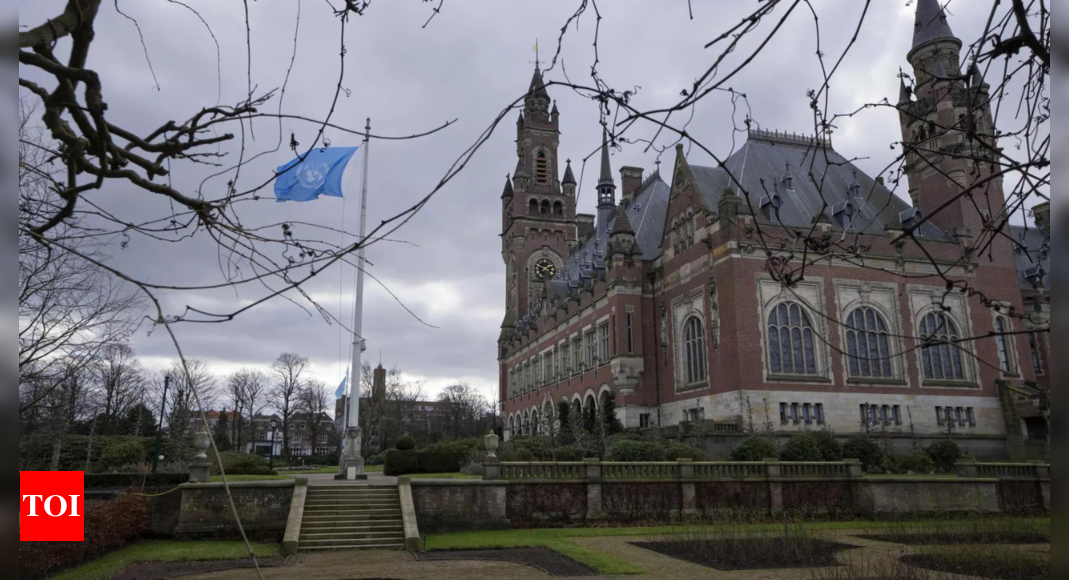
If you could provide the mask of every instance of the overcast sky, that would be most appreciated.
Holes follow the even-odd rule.
[[[333,123],[360,130],[370,116],[374,134],[409,135],[457,118],[457,124],[424,140],[372,142],[369,178],[369,221],[373,224],[409,206],[426,194],[503,108],[523,94],[531,78],[536,38],[547,61],[561,28],[580,0],[446,0],[440,15],[424,29],[432,5],[413,0],[374,1],[366,16],[352,19],[346,33],[345,80]],[[412,318],[380,287],[369,279],[364,325],[371,361],[400,366],[410,379],[424,381],[432,395],[448,384],[465,380],[489,396],[497,391],[496,341],[504,311],[504,267],[500,251],[500,195],[505,176],[516,164],[512,113],[467,167],[395,238],[415,244],[382,243],[368,251],[371,272],[433,329]],[[102,77],[111,122],[144,134],[169,120],[184,120],[204,106],[236,103],[247,91],[246,33],[242,1],[188,0],[212,27],[221,51],[195,14],[166,0],[124,0],[118,6],[140,24],[155,80],[133,23],[104,1],[89,63]],[[689,20],[686,0],[601,0],[600,74],[619,91],[639,88],[633,104],[643,109],[672,104],[721,51],[702,47],[759,5],[756,1],[693,0],[694,20]],[[185,355],[208,362],[220,376],[242,367],[265,366],[285,350],[311,358],[315,376],[334,386],[342,379],[347,356],[339,328],[289,302],[277,299],[223,325],[176,325]],[[803,3],[775,39],[729,86],[748,96],[749,111],[762,128],[811,134],[813,121],[805,92],[821,83],[813,18]],[[899,95],[897,74],[912,41],[914,2],[907,0],[874,0],[864,29],[833,82],[830,111],[843,112]],[[303,1],[297,51],[283,105],[285,113],[321,119],[329,109],[339,71],[340,26],[326,1]],[[219,253],[203,236],[174,245],[133,238],[126,249],[112,251],[116,265],[158,283],[205,284],[221,281]],[[250,3],[252,82],[259,94],[282,86],[292,54],[298,1],[262,0]],[[888,146],[900,138],[897,114],[883,107],[838,122],[835,148],[874,176],[897,156]],[[247,225],[292,219],[356,231],[360,157],[351,162],[345,181],[348,203],[331,197],[307,204],[277,204],[269,198],[241,209]],[[549,88],[561,111],[560,159],[573,158],[577,175],[601,138],[597,105],[561,87]],[[732,150],[732,126],[742,125],[746,104],[734,112],[728,94],[706,99],[696,110],[689,130],[721,156]],[[821,47],[831,64],[848,42],[864,4],[861,0],[813,0],[821,22]],[[594,24],[591,13],[567,33],[562,52],[568,76],[578,84],[589,82]],[[166,204],[120,184],[94,194],[96,201],[130,220],[167,214]],[[261,294],[251,287],[240,291],[165,294],[168,312],[179,315],[186,306],[225,312]],[[306,291],[344,321],[349,319],[352,270],[324,272]],[[132,344],[148,366],[159,369],[175,358],[175,348],[163,332],[143,327]],[[982,28],[989,0],[953,0],[951,25],[968,43]],[[278,123],[264,119],[247,128],[248,152],[273,150],[279,139]],[[20,24],[34,26],[62,11],[64,0],[20,1]],[[242,184],[249,186],[292,158],[286,145],[243,169]],[[192,194],[212,170],[189,164],[174,167],[173,186]],[[653,169],[657,154],[631,145],[613,154],[613,171],[626,164]],[[595,169],[588,166],[581,184],[580,211],[592,213]],[[287,142],[291,130],[302,143],[312,142],[313,126],[286,122],[281,130]],[[742,46],[720,70],[730,71],[752,52],[753,42]],[[359,138],[328,129],[332,145],[357,145]],[[225,190],[226,177],[206,183],[203,195],[216,198]],[[713,160],[694,149],[691,163],[713,165]],[[631,138],[651,138],[654,129],[638,127]],[[560,65],[547,75],[547,81],[564,80]],[[662,158],[667,170],[675,160],[671,150]],[[768,22],[755,34],[763,38],[771,30]],[[278,94],[264,108],[277,110]]]

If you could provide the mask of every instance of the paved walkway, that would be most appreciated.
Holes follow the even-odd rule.
[[[298,556],[290,567],[264,570],[265,580],[301,579],[306,580],[520,580],[551,578],[547,573],[528,566],[501,562],[471,561],[418,561],[410,553],[395,551],[342,551],[331,553],[315,553]],[[660,540],[664,537],[633,537],[573,538],[576,544],[634,564],[646,570],[646,574],[622,576],[586,576],[588,580],[705,580],[713,579],[734,580],[803,580],[812,576],[808,570],[718,571],[635,547],[632,543]],[[848,563],[862,556],[871,563],[875,560],[894,561],[915,548],[860,539],[852,536],[856,533],[827,532],[816,535],[858,546],[857,550],[842,552],[837,556],[840,562]],[[192,575],[189,580],[255,580],[255,573],[248,569]]]
[[[335,480],[335,474],[330,474],[315,473],[306,475],[297,475],[294,477],[304,477],[308,479],[310,486],[356,485],[397,485],[397,478],[385,476],[381,473],[367,473],[368,479],[365,481],[357,481]]]

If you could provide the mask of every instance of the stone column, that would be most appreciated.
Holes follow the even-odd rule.
[[[600,459],[594,458],[584,459],[585,467],[585,474],[587,493],[587,501],[586,520],[596,520],[604,518],[604,514],[602,502],[602,471]]]
[[[843,462],[847,463],[850,478],[855,480],[864,478],[864,470],[863,465],[859,459],[847,459]]]
[[[681,514],[684,518],[689,516],[693,517],[699,515],[696,496],[696,483],[694,482],[695,474],[694,462],[690,459],[678,459],[679,469],[679,475],[681,483],[681,497],[682,501],[681,510]]]
[[[961,478],[977,478],[979,475],[979,471],[975,461],[960,461],[955,464],[956,474]]]
[[[208,483],[210,479],[211,463],[206,453],[211,444],[209,433],[207,432],[206,428],[202,427],[201,431],[194,435],[194,446],[197,452],[190,464],[189,479],[191,483]]]
[[[773,515],[781,515],[784,511],[782,483],[779,481],[781,477],[781,466],[779,461],[773,460],[766,460],[766,477],[769,485],[770,513]]]

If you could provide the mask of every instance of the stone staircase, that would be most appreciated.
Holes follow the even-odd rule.
[[[300,530],[298,551],[326,550],[405,549],[405,534],[398,486],[366,486],[348,485],[313,487],[308,488]]]

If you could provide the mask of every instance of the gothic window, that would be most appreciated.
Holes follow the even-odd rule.
[[[591,330],[585,333],[585,340],[587,351],[586,356],[587,354],[586,364],[588,368],[594,369],[596,366],[595,362],[596,348],[595,332]]]
[[[562,377],[567,377],[570,373],[572,369],[570,357],[570,350],[569,345],[566,343],[560,347],[559,361],[560,373]]]
[[[1043,365],[1039,349],[1038,338],[1036,332],[1029,332],[1029,341],[1033,365],[1036,374],[1040,375],[1044,374]]]
[[[600,363],[603,364],[609,362],[610,358],[609,325],[606,323],[600,326],[598,330],[599,348],[599,355]]]
[[[892,378],[893,374],[890,347],[890,338],[887,325],[883,317],[874,308],[862,307],[853,311],[846,319],[846,336],[850,375],[854,377],[877,378]]]
[[[553,360],[552,353],[548,353],[543,356],[544,368],[544,378],[543,383],[548,383],[552,382],[553,378]]]
[[[555,202],[553,208],[553,216],[557,218],[563,218],[564,214],[563,205],[561,202]]]
[[[577,373],[582,369],[581,360],[582,342],[580,337],[576,337],[572,342],[572,368],[573,372]]]
[[[548,159],[544,151],[539,150],[535,158],[535,176],[537,183],[544,184],[548,183],[549,169]]]
[[[529,215],[537,215],[539,211],[539,205],[537,200],[531,199],[529,203],[529,207],[528,212]]]
[[[775,307],[770,313],[768,323],[768,347],[771,373],[783,375],[818,375],[815,331],[809,316],[803,307],[793,302],[784,302]]]
[[[922,352],[922,365],[924,378],[942,380],[957,380],[961,381],[966,379],[961,349],[957,344],[960,334],[954,321],[944,313],[931,313],[922,318],[919,329],[920,337],[923,345]]]
[[[703,325],[701,320],[693,315],[684,324],[684,359],[687,384],[699,383],[707,380],[707,367]]]
[[[550,216],[550,205],[548,201],[541,201],[540,211],[541,215],[546,216]]]
[[[1001,316],[997,316],[995,321],[996,339],[998,347],[1000,365],[1000,369],[1003,373],[1010,374],[1015,373],[1015,367],[1012,355],[1009,339],[1007,335],[1010,327],[1005,318]]]

